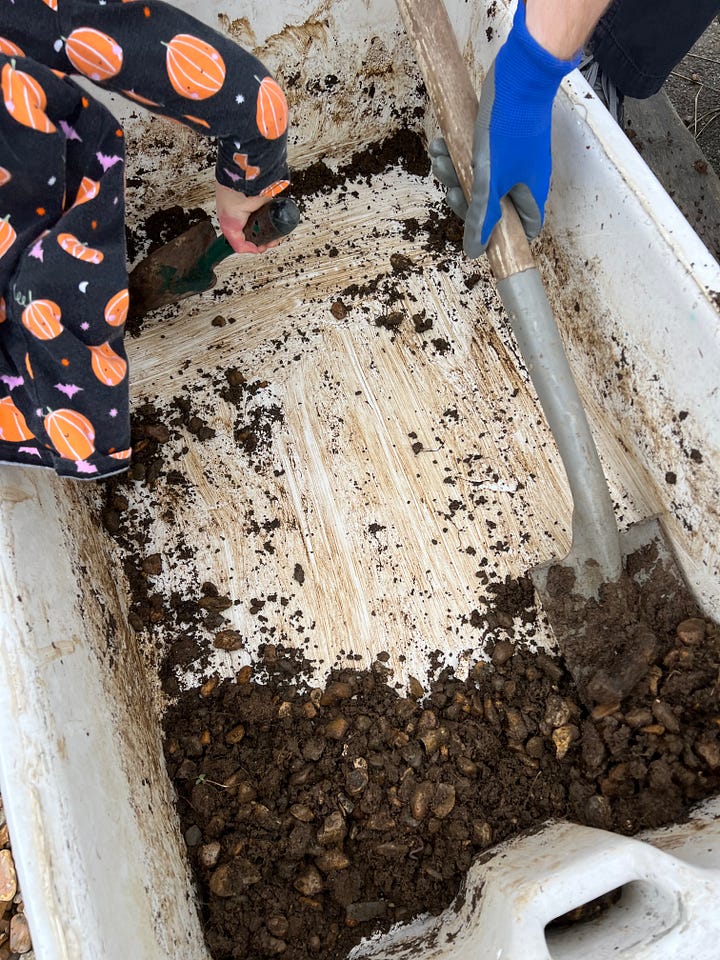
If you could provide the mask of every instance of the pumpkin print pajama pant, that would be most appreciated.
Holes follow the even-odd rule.
[[[158,0],[0,0],[0,462],[41,466],[74,478],[99,478],[127,469],[130,455],[128,368],[123,339],[128,300],[124,221],[124,135],[113,115],[67,75],[76,73],[219,140],[216,176],[220,183],[249,195],[273,196],[289,185],[286,158],[287,107],[283,92],[256,58],[197,20]]]

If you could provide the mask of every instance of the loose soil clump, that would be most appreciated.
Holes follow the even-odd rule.
[[[423,913],[437,914],[451,903],[473,858],[484,849],[557,817],[626,834],[682,820],[693,803],[716,792],[720,783],[718,672],[720,632],[700,619],[683,621],[669,647],[628,701],[587,712],[561,660],[500,640],[463,680],[445,667],[423,684],[411,678],[407,697],[398,692],[384,663],[376,662],[370,670],[336,669],[323,689],[311,688],[301,678],[312,673],[297,652],[267,645],[261,663],[243,668],[234,681],[213,682],[180,694],[165,718],[165,758],[178,795],[181,823],[198,887],[207,942],[215,960],[279,956],[293,960],[342,958],[362,938]]]

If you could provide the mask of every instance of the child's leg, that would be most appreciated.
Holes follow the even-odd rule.
[[[52,466],[59,474],[77,477],[100,477],[126,468],[130,452],[127,361],[123,345],[124,321],[127,310],[127,280],[124,229],[124,161],[123,138],[112,115],[105,108],[81,94],[71,122],[50,115],[51,97],[47,96],[49,121],[65,124],[64,171],[56,171],[50,162],[36,193],[41,199],[46,182],[64,175],[66,195],[63,214],[53,224],[25,247],[4,291],[6,318],[0,327],[3,368],[0,377],[0,461]],[[42,76],[43,67],[32,71],[47,84],[68,82]]]

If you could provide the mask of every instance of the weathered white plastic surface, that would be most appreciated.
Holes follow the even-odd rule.
[[[715,907],[720,890],[720,855],[710,825],[718,804],[708,804],[703,816],[682,827],[647,835],[642,841],[566,823],[551,824],[540,832],[499,847],[487,862],[476,861],[468,872],[466,885],[452,906],[438,917],[427,917],[393,929],[382,937],[364,942],[351,952],[352,959],[405,960],[415,957],[466,960],[483,956],[495,960],[606,960],[609,956],[623,960],[654,960],[673,957],[677,960],[709,960],[716,957],[720,918]],[[597,920],[566,926],[551,924],[565,913],[615,891],[620,895]],[[704,855],[698,855],[698,845],[704,841]]]
[[[434,184],[392,173],[328,211],[325,200],[308,207],[309,233],[297,232],[268,260],[220,277],[240,285],[234,341],[209,324],[218,304],[205,295],[130,342],[134,398],[170,397],[187,357],[243,362],[269,378],[269,394],[284,404],[285,424],[271,451],[285,470],[287,485],[267,493],[222,438],[228,411],[217,409],[218,445],[191,450],[181,465],[199,493],[177,511],[176,528],[195,539],[205,572],[242,601],[277,582],[290,594],[296,587],[277,559],[252,568],[239,518],[249,502],[262,511],[272,494],[285,524],[276,557],[304,556],[307,570],[304,599],[314,650],[326,665],[350,647],[366,662],[387,648],[400,676],[421,672],[427,650],[442,648],[450,660],[481,640],[458,616],[477,600],[476,566],[461,549],[470,538],[502,574],[517,575],[567,548],[569,505],[561,470],[496,303],[468,295],[463,264],[438,272],[422,245],[400,235],[399,218],[422,215],[440,196]],[[207,959],[160,747],[160,698],[152,655],[127,627],[127,592],[115,547],[96,523],[97,494],[39,472],[7,470],[0,475],[0,780],[37,955],[44,960]],[[720,288],[717,265],[578,76],[572,76],[557,103],[554,180],[545,235],[537,251],[624,524],[658,512],[708,616],[720,616],[720,524],[718,510],[720,324],[713,296]],[[635,883],[626,893],[624,957],[710,957],[717,941],[713,908],[703,912],[701,897],[717,882],[703,850],[718,851],[718,830],[711,807],[685,832],[659,836],[672,862],[635,843],[562,826],[513,846],[485,865],[498,889],[525,872],[531,854],[537,866],[508,903],[479,903],[497,935],[495,958],[531,957],[526,942],[513,947],[513,923],[522,922],[542,952],[541,926],[601,886]],[[417,75],[393,5],[387,0],[269,3],[229,1],[186,6],[246,42],[281,75],[301,70],[293,99],[293,158],[297,166],[321,156],[340,159],[392,129],[398,107],[417,103]],[[361,271],[372,277],[397,249],[412,256],[419,268],[407,291],[432,312],[438,333],[454,345],[450,355],[428,359],[401,338],[391,351],[362,312],[333,327],[328,305]],[[148,211],[175,203],[211,203],[211,177],[195,173],[208,147],[125,104],[118,106],[144,185],[129,188],[129,208]],[[440,495],[451,453],[472,443],[490,469],[463,479],[466,491],[478,484],[509,550],[493,556],[483,517],[443,519]],[[448,4],[462,47],[479,77],[502,39],[510,14],[454,0]],[[432,425],[454,403],[467,427],[430,459],[412,455],[406,435],[424,423],[423,443],[432,450]],[[598,943],[548,942],[552,959],[603,957]],[[208,483],[205,450],[237,471],[233,485]],[[282,370],[266,345],[287,325],[307,338],[288,337],[288,361]],[[379,520],[392,534],[396,552],[377,551],[366,534],[368,522]],[[242,605],[234,622],[249,638],[248,657],[261,639]],[[177,532],[147,515],[152,537],[162,551]],[[230,676],[239,662],[224,653],[213,669]],[[370,298],[365,305],[370,318],[384,307]],[[682,911],[684,935],[678,940],[675,908]],[[594,884],[603,868],[610,884]],[[290,629],[271,611],[269,621]]]

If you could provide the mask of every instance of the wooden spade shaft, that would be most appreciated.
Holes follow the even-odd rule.
[[[400,11],[440,127],[466,198],[470,197],[473,179],[472,162],[473,133],[478,107],[478,100],[467,68],[462,58],[453,29],[442,0],[396,0]],[[489,263],[495,278],[500,280],[535,266],[533,257],[520,220],[512,203],[505,197],[501,202],[502,218],[492,235],[487,252]]]
[[[521,352],[562,458],[573,498],[572,547],[563,564],[574,569],[578,593],[595,597],[602,583],[617,580],[622,571],[622,558],[613,504],[579,393],[571,372],[547,296],[520,221],[512,203],[506,199],[502,201],[502,217],[492,234],[486,254]],[[478,102],[442,0],[396,0],[437,118],[467,200],[472,190],[472,145]]]

